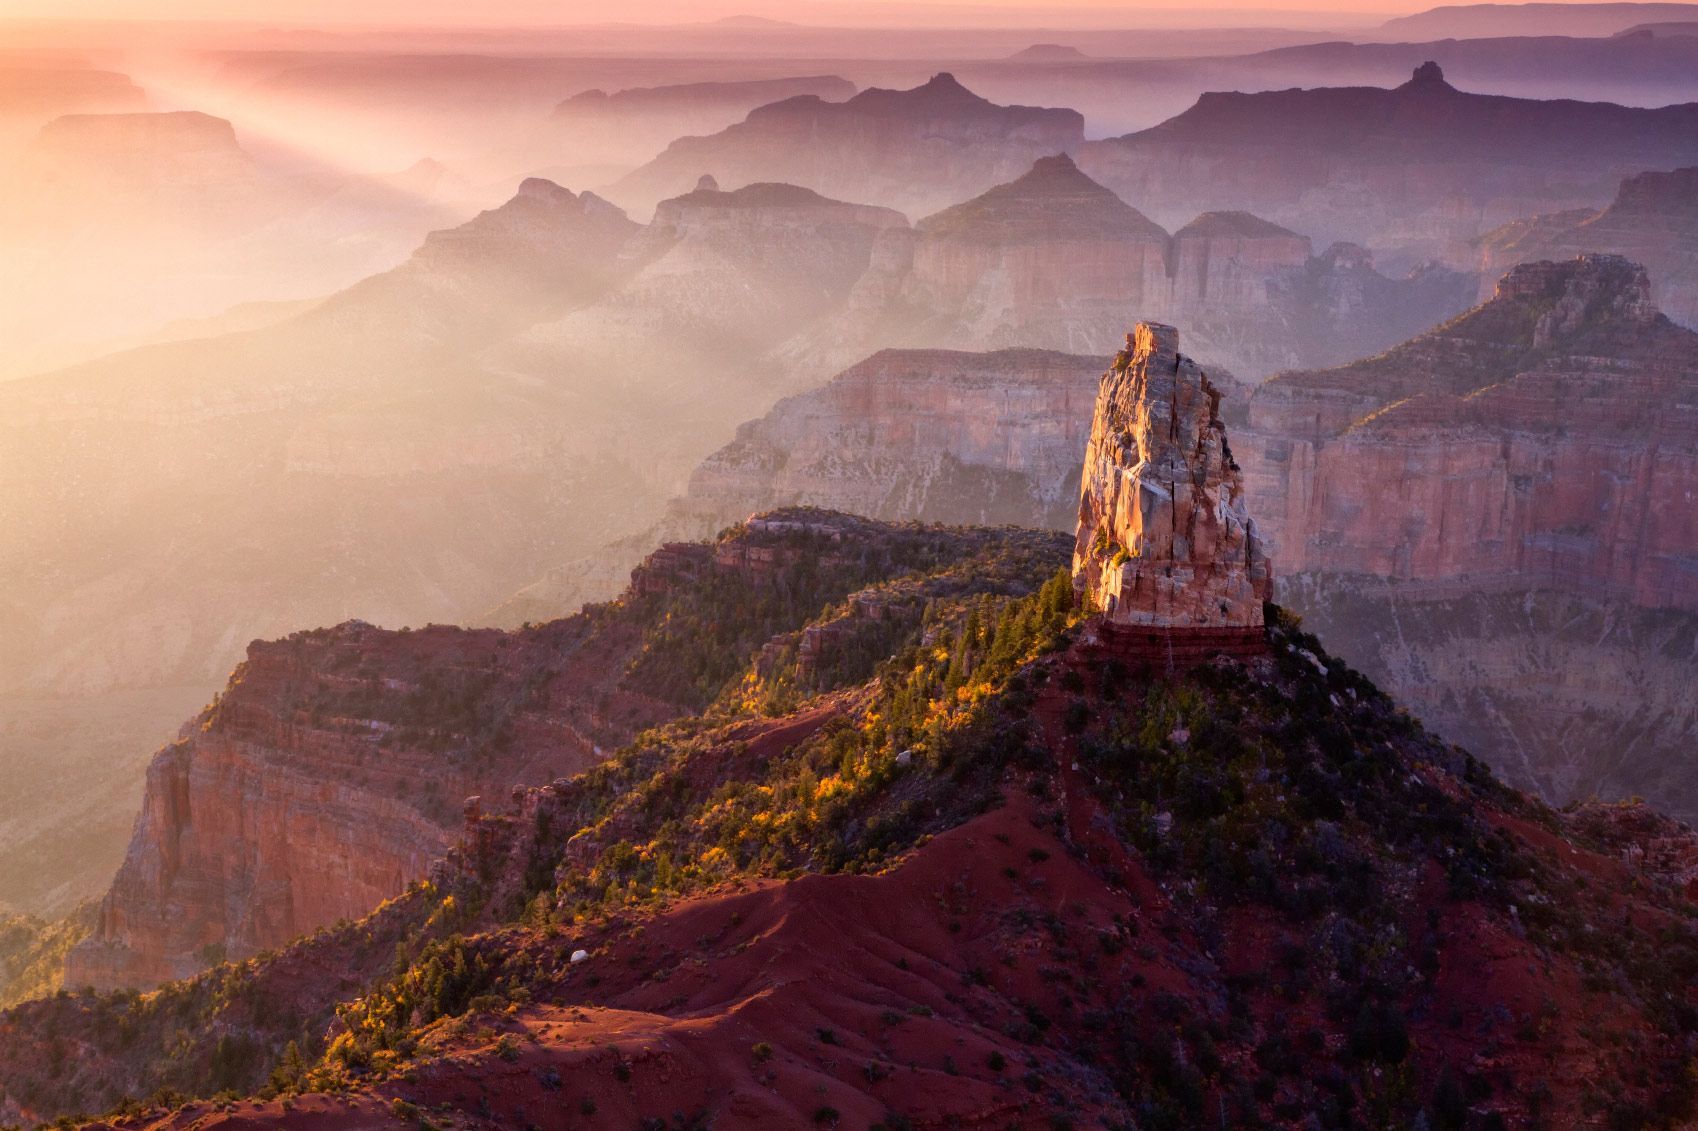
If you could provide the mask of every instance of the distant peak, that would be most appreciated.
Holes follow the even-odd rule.
[[[1201,214],[1174,234],[1176,238],[1187,237],[1284,238],[1302,239],[1297,233],[1245,211],[1209,211]]]
[[[551,203],[561,203],[574,201],[578,198],[569,190],[549,180],[539,177],[526,177],[519,186],[514,199],[533,199]]]
[[[627,218],[623,209],[588,190],[579,195],[578,199],[584,210],[586,216],[615,216],[621,219]]]
[[[1037,159],[1028,171],[1011,184],[1024,188],[1087,190],[1108,191],[1081,171],[1071,157],[1064,152],[1054,155]]]
[[[1007,57],[1011,60],[1040,61],[1064,61],[1083,60],[1089,57],[1074,46],[1052,43],[1039,43],[1027,47]]]
[[[974,98],[978,97],[959,82],[951,72],[939,72],[924,84],[915,90],[933,95],[964,96]]]
[[[1437,62],[1429,60],[1416,67],[1406,87],[1416,89],[1453,89],[1446,80],[1442,68]]]
[[[935,234],[988,233],[999,239],[1007,238],[1015,225],[1020,231],[1046,238],[1080,237],[1167,240],[1167,232],[1083,172],[1066,152],[1037,159],[1029,170],[1013,181],[997,185],[974,198],[920,220],[919,229]]]
[[[698,179],[694,191],[699,192],[720,192],[720,187],[715,177],[709,173],[703,173]]]

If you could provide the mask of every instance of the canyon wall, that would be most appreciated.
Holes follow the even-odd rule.
[[[356,622],[251,645],[224,693],[154,757],[128,852],[100,907],[95,932],[68,958],[65,984],[105,989],[149,985],[191,974],[217,960],[246,957],[343,918],[357,918],[422,875],[455,839],[466,798],[481,794],[499,809],[515,785],[543,783],[585,768],[641,725],[675,715],[681,707],[619,685],[635,637],[620,626],[581,618],[521,633],[439,627],[396,633]]]
[[[658,722],[705,710],[739,682],[751,658],[775,638],[792,639],[809,620],[884,577],[946,567],[1001,545],[1028,544],[1055,560],[1062,538],[1019,532],[883,526],[857,517],[800,509],[751,519],[716,542],[662,546],[638,565],[622,598],[561,620],[509,632],[439,626],[393,632],[357,621],[251,645],[223,693],[154,758],[128,852],[99,908],[92,935],[75,948],[66,965],[66,985],[102,988],[146,987],[194,973],[223,958],[243,959],[345,918],[357,918],[425,876],[471,818],[510,810],[513,791],[577,774]],[[905,602],[916,616],[924,600]]]
[[[1568,262],[1526,264],[1505,275],[1493,299],[1466,316],[1367,361],[1331,370],[1281,374],[1256,390],[1240,451],[1250,469],[1250,498],[1282,560],[1294,571],[1360,574],[1401,582],[1451,582],[1556,588],[1621,599],[1637,606],[1698,609],[1698,516],[1687,504],[1698,488],[1698,335],[1674,325],[1655,308],[1644,269],[1617,257],[1591,256]]]

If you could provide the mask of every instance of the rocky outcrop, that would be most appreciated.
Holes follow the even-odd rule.
[[[1204,94],[1191,109],[1149,130],[1085,144],[1078,153],[1082,169],[1160,222],[1175,224],[1198,209],[1244,209],[1328,241],[1347,240],[1397,254],[1403,262],[1443,256],[1459,266],[1471,262],[1469,240],[1517,216],[1602,203],[1623,175],[1698,161],[1698,104],[1642,109],[1599,102],[1547,101],[1467,93],[1450,86],[1436,64],[1418,66],[1409,82],[1393,89],[1352,87]]]
[[[741,122],[711,136],[680,138],[653,160],[609,189],[616,201],[643,208],[685,190],[705,170],[726,184],[772,181],[806,185],[831,196],[892,206],[913,215],[928,213],[1016,176],[1037,158],[1078,148],[1083,139],[1083,117],[1073,110],[996,105],[970,92],[946,72],[911,90],[868,89],[841,103],[805,95],[759,107]]]
[[[1073,565],[1075,583],[1111,625],[1165,628],[1254,628],[1263,624],[1263,604],[1271,594],[1271,572],[1264,548],[1246,509],[1240,472],[1231,455],[1219,409],[1221,393],[1194,362],[1178,353],[1178,332],[1169,326],[1141,322],[1102,380],[1086,451]]]
[[[1698,329],[1698,170],[1698,166],[1663,172],[1645,172],[1622,181],[1614,202],[1600,210],[1580,210],[1545,215],[1506,224],[1480,238],[1481,279],[1488,286],[1515,264],[1601,252],[1620,254],[1646,267],[1657,303],[1674,320]]]

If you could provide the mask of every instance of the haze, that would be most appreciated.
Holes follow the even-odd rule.
[[[351,1112],[424,1123],[473,1089],[414,1094],[429,1041],[473,1039],[381,979],[419,960],[462,1011],[572,1003],[490,1058],[549,1057],[554,1030],[578,1018],[577,943],[629,906],[667,935],[661,902],[733,882],[754,899],[809,871],[857,871],[872,889],[963,820],[1004,821],[972,843],[1011,847],[970,885],[993,925],[1054,923],[968,956],[975,908],[952,908],[927,951],[947,970],[923,1013],[880,997],[897,979],[883,957],[859,969],[873,990],[795,1029],[715,1029],[735,1007],[702,1006],[711,1069],[777,1095],[775,1080],[839,1040],[848,1081],[798,1122],[871,1126],[887,1065],[933,1056],[901,1030],[1024,979],[1045,1020],[1087,1047],[1091,1014],[1164,1017],[1166,1005],[1096,1008],[1114,961],[1167,964],[1139,972],[1161,992],[1206,974],[1209,1022],[1167,1026],[1197,1047],[1118,1042],[1114,1055],[1184,1074],[1298,1056],[1267,1032],[1290,1004],[1304,1053],[1356,1074],[1336,1125],[1384,1100],[1387,1126],[1497,1127],[1594,1113],[1576,1071],[1542,1094],[1528,1080],[1455,1083],[1449,1065],[1640,1062],[1643,1108],[1691,1065],[1651,1060],[1651,1046],[1691,1059],[1698,1011],[1656,1005],[1692,983],[1647,948],[1649,912],[1558,920],[1553,909],[1628,886],[1673,925],[1698,887],[1698,3],[1378,4],[0,0],[0,1126],[105,1111],[156,1094],[257,1096],[252,1117],[309,1084],[346,1090]],[[1023,1115],[1060,1101],[1035,1083],[1036,1006],[972,1023],[1031,1052],[966,1046],[926,1069],[943,1104],[962,1072]],[[1303,1071],[1229,1089],[1190,1079],[1171,1095],[1266,1127],[1277,1111],[1321,1110]],[[449,995],[435,948],[455,932],[526,936],[538,960]],[[1279,954],[1282,1004],[1217,981],[1238,962],[1207,949],[1238,937],[1212,900],[1274,916],[1244,936]],[[289,1007],[214,1024],[194,989],[130,998],[228,960],[221,1003],[266,1003],[261,954],[292,973]],[[1461,1015],[1488,992],[1432,971],[1480,964],[1435,956],[1441,939],[1511,955],[1516,1001]],[[655,1116],[639,1088],[525,1097],[532,1111]],[[1075,1064],[1084,1103],[1141,1105],[1136,1079],[1103,1085]],[[424,878],[461,869],[499,895],[443,901]],[[1107,853],[1152,894],[1067,933],[1123,896]],[[1024,956],[1034,945],[1089,960],[1065,980]],[[546,1093],[572,1073],[550,1059],[510,1073]],[[1181,929],[1122,927],[1160,902],[1191,916]],[[1579,845],[1602,863],[1529,896]],[[392,1003],[393,1015],[327,1038],[332,1018]],[[1557,978],[1562,947],[1624,933]],[[466,1125],[526,1126],[504,1095]],[[1161,684],[1225,657],[1216,675],[1172,693]]]

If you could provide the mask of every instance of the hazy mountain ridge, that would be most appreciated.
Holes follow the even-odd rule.
[[[970,92],[946,72],[911,90],[866,89],[840,104],[806,96],[757,108],[742,122],[710,137],[678,139],[653,161],[608,188],[612,198],[641,208],[681,191],[704,173],[728,183],[779,181],[807,185],[828,195],[892,206],[914,215],[930,212],[1018,175],[1037,158],[1075,149],[1083,141],[1083,118],[1074,110],[996,105]],[[913,178],[916,167],[927,171],[923,181]]]
[[[1397,88],[1323,88],[1247,94],[1205,94],[1192,109],[1148,131],[1085,144],[1078,155],[1082,169],[1160,221],[1201,208],[1242,208],[1287,226],[1314,225],[1323,214],[1332,228],[1317,234],[1422,256],[1467,257],[1466,243],[1496,225],[1528,214],[1603,203],[1624,174],[1691,163],[1698,154],[1698,103],[1644,109],[1562,100],[1542,101],[1465,93],[1445,82],[1441,68],[1423,63],[1410,81]]]
[[[227,119],[196,111],[68,114],[45,124],[0,178],[0,238],[7,248],[4,323],[10,346],[2,376],[17,377],[93,357],[113,342],[147,335],[173,320],[214,317],[240,303],[300,300],[329,292],[397,264],[432,229],[473,215],[485,191],[447,175],[421,176],[428,163],[392,176],[363,175],[310,162],[257,158]]]

